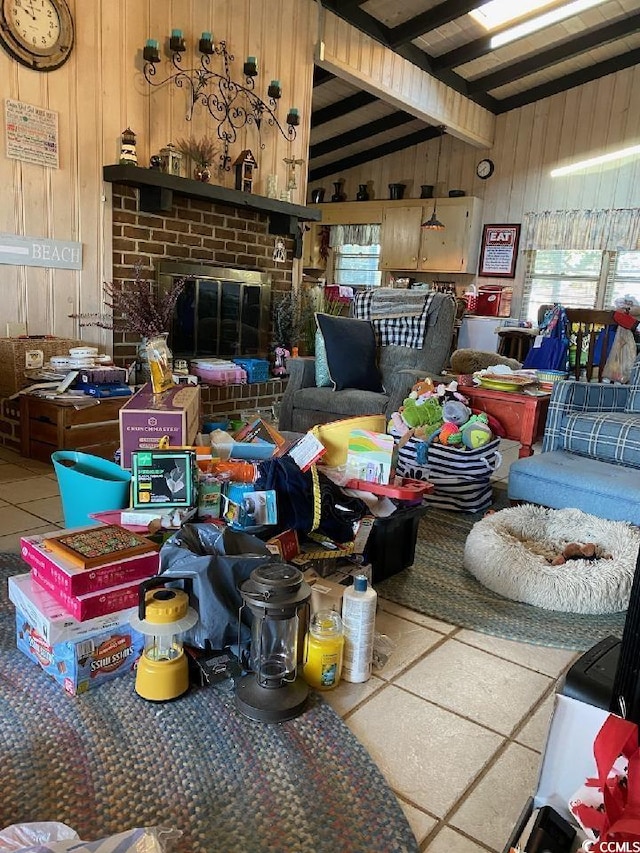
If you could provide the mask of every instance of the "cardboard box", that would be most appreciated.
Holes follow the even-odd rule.
[[[342,609],[342,598],[346,586],[326,578],[320,577],[313,570],[307,570],[304,574],[305,578],[311,587],[311,598],[310,602],[311,614],[324,610],[331,610],[341,613]]]
[[[197,469],[195,452],[188,450],[159,450],[134,450],[131,455],[132,479],[132,508],[143,509],[150,506],[168,508],[193,506],[197,499]]]
[[[8,594],[11,601],[47,645],[55,645],[69,641],[81,640],[99,633],[115,629],[128,623],[131,615],[137,611],[137,607],[117,612],[82,622],[75,619],[43,588],[33,580],[30,573],[12,576],[8,580]]]
[[[64,607],[73,618],[79,621],[83,621],[134,607],[138,604],[140,580],[131,581],[109,588],[77,596],[69,594],[60,589],[47,573],[42,571],[39,567],[32,567],[32,578],[57,601]]]
[[[39,570],[41,576],[45,576],[65,594],[77,596],[102,590],[155,575],[159,570],[159,552],[153,552],[115,561],[89,570],[82,569],[47,548],[47,539],[60,533],[56,531],[49,534],[25,536],[21,538],[21,557],[31,567]]]
[[[170,447],[192,446],[198,433],[200,421],[200,386],[176,386],[160,394],[154,394],[151,385],[147,383],[121,407],[119,414],[120,428],[121,463],[124,468],[131,468],[131,455],[133,451],[157,449],[161,440],[167,436]]]
[[[132,672],[144,648],[144,636],[131,628],[128,619],[109,629],[100,630],[81,638],[74,637],[52,645],[42,638],[27,615],[16,609],[16,626],[17,646],[28,658],[36,663],[71,695],[77,695],[121,675]]]

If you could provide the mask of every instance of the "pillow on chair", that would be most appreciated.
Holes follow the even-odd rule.
[[[316,387],[330,387],[333,385],[329,371],[325,346],[323,337],[318,328],[315,334],[315,377]]]
[[[381,378],[377,363],[377,346],[372,324],[368,321],[331,315],[316,313],[317,326],[323,338],[329,372],[334,390],[353,389],[383,393]]]

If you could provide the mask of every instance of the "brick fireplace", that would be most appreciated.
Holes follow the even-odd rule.
[[[294,239],[287,235],[278,235],[285,242],[287,262],[275,263],[273,259],[275,235],[270,233],[271,221],[269,213],[176,194],[172,196],[170,209],[150,212],[141,209],[139,191],[132,187],[113,183],[113,279],[115,284],[134,278],[136,264],[142,263],[142,274],[155,284],[158,267],[169,261],[194,263],[257,270],[271,274],[271,297],[291,289]],[[216,420],[225,415],[235,418],[242,410],[265,409],[278,404],[287,380],[274,378],[267,381],[240,386],[214,387],[202,386],[203,419]],[[139,340],[133,333],[114,331],[113,350],[115,362],[123,365],[134,361]]]

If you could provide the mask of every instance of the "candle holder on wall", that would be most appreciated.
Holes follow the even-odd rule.
[[[271,80],[267,90],[267,101],[263,100],[255,90],[255,79],[258,74],[257,58],[249,55],[243,64],[244,79],[238,83],[231,78],[231,65],[235,57],[228,52],[225,41],[214,43],[211,33],[203,32],[198,44],[200,59],[199,66],[188,68],[182,66],[183,54],[187,49],[181,30],[173,29],[169,40],[170,60],[171,66],[168,73],[162,79],[158,79],[158,67],[161,59],[157,40],[149,39],[143,49],[143,75],[151,86],[159,87],[172,82],[179,88],[185,89],[188,96],[187,121],[191,121],[196,104],[202,103],[216,124],[216,133],[222,144],[219,169],[231,171],[230,147],[237,141],[238,132],[247,125],[253,125],[258,132],[259,148],[266,148],[261,135],[264,125],[275,127],[285,140],[293,141],[296,137],[296,128],[300,122],[299,110],[293,106],[288,109],[285,124],[281,123],[276,114],[278,103],[283,95],[279,80]],[[221,57],[221,71],[216,71],[211,68],[212,57]]]

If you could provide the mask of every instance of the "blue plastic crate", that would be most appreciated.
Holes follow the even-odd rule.
[[[270,378],[269,373],[269,363],[267,360],[251,358],[234,358],[232,361],[246,371],[247,375],[247,380],[248,384],[266,381]]]

